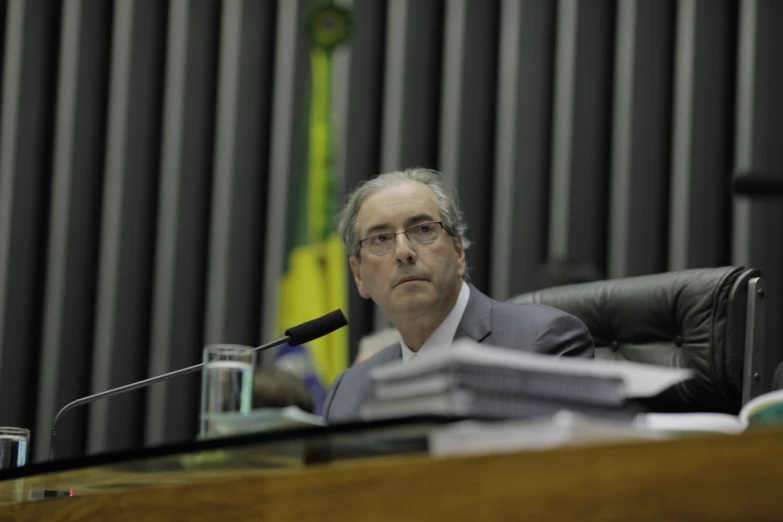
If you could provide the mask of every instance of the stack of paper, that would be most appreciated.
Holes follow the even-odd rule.
[[[371,374],[374,394],[362,404],[362,418],[373,419],[418,415],[442,415],[472,418],[505,419],[524,419],[552,415],[564,409],[596,417],[630,421],[644,410],[636,399],[653,396],[692,375],[690,370],[676,369],[619,361],[603,361],[555,357],[487,346],[467,339],[455,341],[450,349],[417,359],[415,363],[394,362],[374,369]]]
[[[256,409],[247,414],[237,413],[224,413],[212,415],[210,419],[210,434],[207,438],[230,436],[242,434],[310,426],[325,426],[323,418],[306,412],[295,406],[283,408],[266,408]]]
[[[434,456],[458,455],[514,452],[524,450],[542,450],[568,446],[578,446],[652,440],[661,440],[669,438],[667,434],[650,431],[630,423],[615,422],[583,416],[566,411],[562,411],[552,416],[529,420],[511,420],[490,422],[466,421],[434,429],[429,435],[428,442],[429,453]]]

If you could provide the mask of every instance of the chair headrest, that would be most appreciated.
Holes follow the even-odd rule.
[[[517,296],[510,300],[516,302],[531,302],[549,305],[575,315],[587,325],[595,341],[597,358],[622,359],[665,366],[693,369],[696,377],[666,392],[650,406],[657,411],[716,411],[737,413],[741,405],[742,373],[744,358],[745,309],[747,301],[747,283],[750,277],[760,276],[760,272],[740,267],[723,267],[689,270],[555,287]]]

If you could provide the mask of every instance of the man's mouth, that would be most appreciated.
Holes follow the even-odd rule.
[[[405,277],[400,279],[395,286],[398,286],[407,283],[419,281],[426,281],[426,279],[419,277],[412,276],[410,277]]]

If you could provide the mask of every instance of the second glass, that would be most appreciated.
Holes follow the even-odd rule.
[[[249,413],[252,409],[253,383],[253,375],[256,362],[256,352],[250,346],[219,344],[207,346],[204,350],[204,366],[202,372],[202,392],[199,437],[203,438],[211,436],[211,421],[213,416],[223,413]]]
[[[28,454],[28,447],[30,436],[30,431],[24,428],[8,427],[0,427],[0,469],[6,469],[22,467],[26,465]]]

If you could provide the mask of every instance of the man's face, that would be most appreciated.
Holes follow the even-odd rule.
[[[438,236],[434,242],[427,244],[412,243],[405,234],[396,235],[392,250],[379,256],[373,255],[367,247],[360,250],[361,262],[355,256],[351,256],[350,262],[357,287],[361,296],[366,299],[371,298],[390,319],[401,314],[439,312],[442,307],[453,306],[460,289],[466,266],[461,239],[455,239],[437,224]],[[384,232],[401,232],[412,225],[433,221],[441,221],[438,205],[432,192],[426,185],[416,182],[405,182],[378,191],[365,199],[360,208],[357,218],[357,227],[360,238]]]

